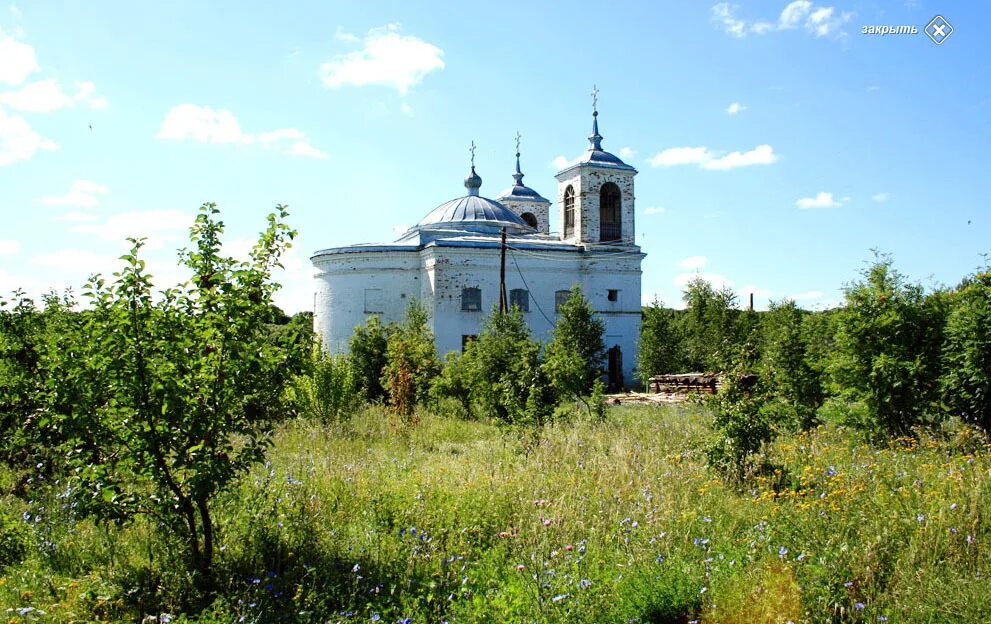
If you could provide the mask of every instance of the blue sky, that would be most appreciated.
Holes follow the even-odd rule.
[[[899,269],[924,283],[952,285],[983,263],[981,254],[991,251],[991,156],[991,10],[983,3],[931,2],[578,2],[561,4],[380,2],[360,3],[45,2],[21,0],[0,9],[0,292],[22,287],[33,293],[82,284],[90,272],[112,272],[127,235],[147,235],[150,267],[165,282],[178,278],[174,254],[199,203],[215,200],[223,211],[232,250],[242,252],[276,203],[287,203],[300,236],[287,261],[279,303],[292,312],[312,307],[309,256],[316,248],[387,240],[444,201],[462,194],[470,141],[475,140],[483,195],[494,197],[512,182],[514,133],[521,132],[525,183],[554,199],[556,166],[582,153],[590,130],[590,90],[597,84],[603,146],[637,167],[637,240],[645,252],[643,294],[677,306],[684,281],[697,273],[738,290],[742,302],[752,290],[760,309],[771,299],[794,297],[807,308],[834,304],[875,248],[892,253]],[[943,44],[935,45],[922,31],[935,14],[943,14],[955,30]],[[916,26],[915,35],[864,35],[863,26]]]

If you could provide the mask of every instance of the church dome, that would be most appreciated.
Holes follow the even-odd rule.
[[[482,181],[472,165],[471,173],[465,180],[465,186],[468,191],[467,195],[443,203],[430,212],[415,227],[444,225],[458,229],[472,229],[476,227],[486,229],[506,227],[512,233],[524,233],[534,231],[529,225],[507,207],[497,201],[480,196],[479,191]]]
[[[593,108],[593,130],[592,135],[588,137],[590,145],[584,154],[564,169],[564,171],[576,166],[589,165],[619,169],[631,170],[635,171],[635,168],[625,163],[617,156],[602,149],[602,144],[603,137],[599,132],[597,119],[598,115],[598,111]]]

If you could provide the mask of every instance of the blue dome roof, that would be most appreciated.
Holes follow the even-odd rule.
[[[497,227],[506,227],[512,231],[522,232],[534,230],[508,208],[499,202],[477,195],[468,195],[444,203],[439,206],[429,213],[418,223],[417,227],[433,225],[448,224],[460,228],[473,224],[485,225]]]
[[[498,197],[499,200],[505,200],[509,199],[524,200],[546,203],[551,203],[547,199],[541,196],[538,192],[531,188],[521,184],[517,184],[510,187],[501,193]]]

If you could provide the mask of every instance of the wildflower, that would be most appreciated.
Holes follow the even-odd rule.
[[[703,522],[707,523],[711,523],[712,521],[711,517],[706,516],[704,517],[703,518]]]
[[[957,502],[956,504],[955,502],[951,504],[950,507],[951,510],[955,510],[957,507]]]
[[[957,533],[957,529],[954,527],[950,527],[949,531],[951,534],[955,534]]]
[[[705,586],[703,586],[700,591],[700,595],[706,593],[708,588]]]
[[[552,524],[552,520],[550,519],[543,519],[542,522],[543,526],[547,527],[551,525]]]
[[[853,586],[853,582],[852,581],[848,581],[844,583],[844,587],[849,588]]]
[[[516,570],[518,571],[522,571],[525,569],[525,565],[523,564],[519,564],[516,566]]]
[[[663,555],[658,555],[656,558],[656,562],[659,563],[663,563],[665,559]]]
[[[570,594],[565,593],[567,594],[559,594],[555,596],[552,598],[552,602],[559,602],[571,596],[570,595]]]
[[[800,562],[804,560],[806,556],[804,552],[802,553],[800,553],[796,558],[796,560]]]
[[[884,622],[888,621],[888,620],[887,616],[883,615],[879,615],[878,617],[878,621],[880,622]]]
[[[510,533],[506,531],[502,531],[498,533],[498,537],[501,539],[508,538],[510,535]]]
[[[860,602],[856,602],[854,606],[855,606],[855,609],[859,610],[863,610],[865,606],[864,603]]]
[[[570,552],[573,550],[573,545],[569,544],[564,547],[564,549],[565,551]]]
[[[785,546],[780,546],[778,551],[779,557],[783,557],[788,554],[788,550]]]
[[[581,588],[586,589],[592,585],[591,581],[587,579],[584,578],[580,580],[579,585]]]
[[[827,469],[825,473],[827,476],[834,477],[837,475],[837,471],[836,471],[834,466],[830,465]]]
[[[919,513],[917,516],[917,521],[921,523],[922,522],[925,520],[925,516],[923,513]]]
[[[376,622],[380,621],[381,617],[377,612],[372,614],[371,619],[372,622]]]

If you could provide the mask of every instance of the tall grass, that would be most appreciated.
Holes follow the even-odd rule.
[[[346,423],[289,422],[279,433],[268,465],[259,468],[224,500],[217,514],[223,528],[219,541],[220,595],[202,611],[179,570],[176,546],[152,541],[149,526],[103,527],[72,520],[71,510],[58,509],[58,497],[29,506],[8,495],[3,512],[28,526],[33,544],[27,558],[0,571],[0,618],[22,621],[140,620],[144,615],[172,614],[173,621],[244,622],[577,622],[986,622],[991,609],[988,502],[991,498],[991,459],[986,439],[964,426],[879,448],[866,446],[841,427],[828,426],[776,440],[765,472],[741,486],[729,486],[706,466],[707,416],[690,407],[613,407],[605,421],[548,426],[536,444],[490,425],[424,414],[418,428],[396,434],[382,409],[371,408]],[[34,511],[53,517],[34,522]]]

